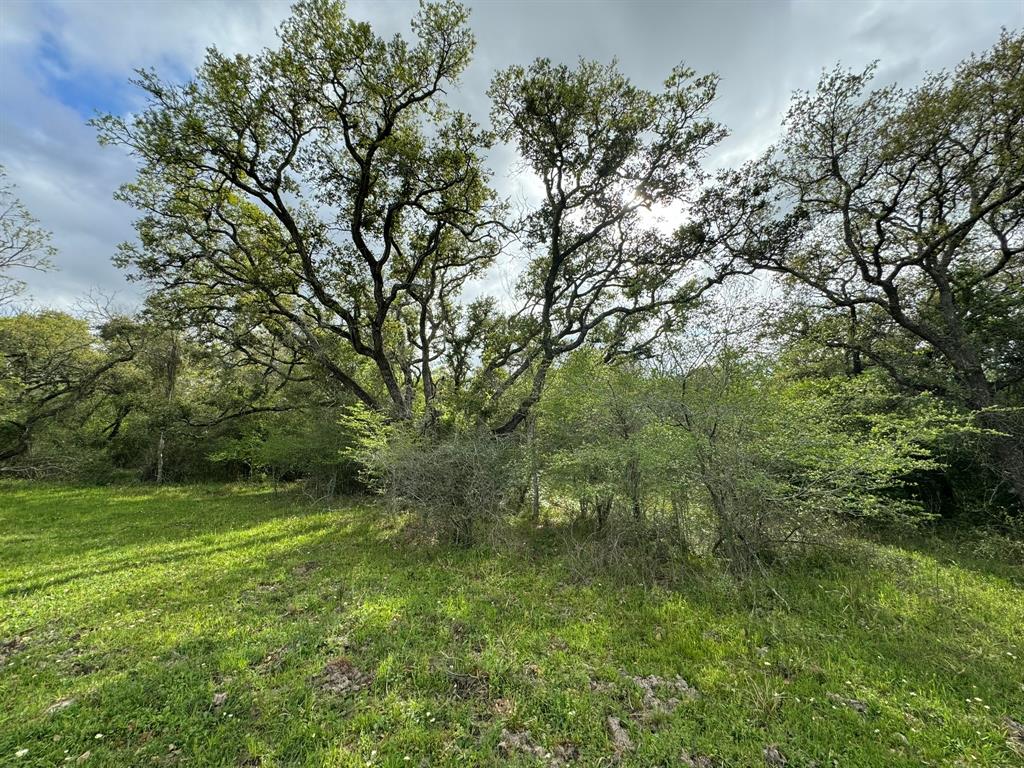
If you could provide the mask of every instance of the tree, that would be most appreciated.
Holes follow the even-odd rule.
[[[935,466],[927,446],[950,420],[932,399],[903,404],[874,377],[790,380],[767,359],[749,350],[734,348],[728,338],[707,350],[713,354],[695,365],[672,349],[662,356],[652,377],[651,409],[674,437],[662,438],[678,451],[673,482],[692,488],[714,517],[718,534],[715,548],[736,564],[748,564],[779,548],[809,540],[832,541],[827,535],[843,519],[913,522],[927,516],[918,502],[902,500],[895,493],[909,473]]]
[[[0,308],[2,308],[23,292],[25,284],[11,273],[17,270],[49,270],[52,266],[52,259],[56,252],[51,242],[50,233],[40,227],[38,222],[15,196],[13,186],[6,182],[6,170],[0,165]]]
[[[159,483],[170,477],[202,476],[212,465],[205,463],[220,441],[259,430],[263,420],[281,414],[280,429],[287,429],[286,419],[310,425],[317,418],[335,418],[322,410],[337,405],[323,389],[312,384],[317,377],[305,366],[289,367],[284,373],[270,359],[260,364],[243,352],[188,328],[180,329],[180,320],[170,314],[170,309],[156,296],[150,298],[136,320],[133,336],[136,354],[129,369],[131,373],[112,401],[113,419],[105,433],[114,462],[132,468]]]
[[[725,136],[725,130],[705,115],[715,95],[717,78],[679,67],[672,72],[661,92],[653,93],[633,85],[616,67],[583,60],[575,69],[540,58],[528,67],[512,67],[498,74],[491,85],[492,118],[499,136],[515,145],[528,168],[541,182],[544,195],[537,209],[525,217],[521,225],[529,262],[518,285],[524,301],[509,323],[507,331],[485,350],[481,378],[493,380],[491,397],[484,413],[495,412],[506,392],[521,390],[518,402],[495,428],[500,434],[516,430],[540,397],[555,360],[591,341],[609,358],[641,354],[710,288],[736,269],[734,260],[715,261],[720,233],[709,226],[688,226],[670,237],[649,222],[652,209],[674,205],[688,207],[705,176],[700,164],[707,150]]]
[[[9,461],[28,454],[34,436],[40,427],[59,418],[66,418],[79,407],[85,407],[85,419],[94,409],[89,403],[111,380],[119,368],[135,356],[132,322],[120,319],[110,320],[95,337],[84,321],[59,312],[48,311],[34,314],[26,313],[0,319],[0,461]]]
[[[644,371],[626,361],[608,365],[599,352],[585,346],[567,357],[553,369],[549,387],[536,409],[538,439],[544,455],[544,478],[556,492],[578,499],[581,517],[593,509],[598,529],[604,526],[615,502],[619,500],[637,522],[642,521],[649,505],[658,501],[657,496],[671,497],[663,479],[674,476],[670,470],[671,460],[665,453],[665,436],[649,407],[650,383]]]
[[[442,98],[469,62],[473,46],[465,8],[453,2],[423,4],[412,24],[415,40],[381,38],[366,24],[349,20],[335,0],[301,0],[279,30],[279,47],[253,56],[228,57],[212,48],[192,81],[178,87],[143,71],[136,82],[150,98],[148,107],[130,120],[109,116],[96,121],[102,142],[128,146],[143,162],[136,181],[122,188],[121,196],[144,213],[137,223],[141,247],[124,246],[122,262],[174,300],[183,319],[255,360],[286,373],[303,360],[315,365],[336,385],[367,405],[409,419],[420,391],[430,411],[436,390],[432,368],[445,349],[446,318],[465,280],[486,267],[493,257],[488,209],[494,201],[479,154],[488,139],[467,116],[446,107]]]
[[[837,314],[841,322],[829,343],[850,350],[854,372],[875,364],[909,389],[935,391],[978,413],[979,424],[993,432],[989,442],[994,465],[1024,505],[1024,430],[1018,406],[1008,395],[1024,378],[1024,36],[1004,32],[990,52],[967,59],[953,71],[930,74],[920,86],[907,90],[890,87],[869,91],[873,68],[856,74],[837,69],[824,75],[815,93],[798,93],[787,115],[785,136],[769,155],[752,169],[744,192],[767,225],[760,234],[799,231],[799,244],[784,252],[754,253],[754,265],[781,273],[826,303],[826,314]]]

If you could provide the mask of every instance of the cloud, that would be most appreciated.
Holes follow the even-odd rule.
[[[31,294],[42,303],[71,309],[89,290],[119,293],[134,303],[140,296],[140,286],[129,284],[111,261],[119,243],[133,237],[133,211],[112,198],[117,188],[133,176],[135,164],[123,150],[98,147],[94,131],[85,122],[98,112],[127,112],[141,104],[139,95],[128,83],[136,68],[153,66],[170,77],[185,78],[201,60],[206,46],[216,43],[231,51],[252,51],[273,40],[273,27],[288,10],[281,3],[45,3],[9,2],[1,7],[0,59],[5,80],[0,90],[0,157],[26,206],[54,236],[59,252],[54,273],[29,277]]]
[[[971,52],[990,47],[1002,26],[1024,27],[1024,2],[931,3],[855,2],[555,2],[473,2],[471,22],[478,39],[476,58],[451,100],[486,125],[489,107],[485,92],[495,70],[540,56],[571,62],[581,56],[602,60],[618,59],[622,69],[642,86],[656,88],[677,62],[684,61],[699,72],[716,71],[723,78],[713,113],[732,133],[709,160],[716,167],[738,164],[762,151],[777,135],[782,114],[793,89],[813,87],[822,69],[838,61],[855,69],[880,59],[879,81],[912,84],[927,70],[953,66]],[[274,40],[274,29],[288,13],[287,3],[249,0],[207,0],[148,3],[0,0],[0,156],[27,207],[53,232],[60,252],[57,273],[30,277],[30,288],[39,302],[69,307],[92,286],[138,298],[139,286],[128,285],[110,261],[119,242],[132,237],[132,211],[112,199],[115,189],[133,176],[134,162],[121,150],[97,147],[94,132],[84,123],[96,110],[127,112],[139,106],[139,96],[127,83],[136,67],[153,67],[166,77],[182,79],[195,69],[209,44],[231,53],[255,51]],[[388,35],[407,30],[417,3],[351,2],[348,11]],[[499,191],[513,198],[531,198],[531,183],[517,176],[512,152],[500,147],[491,158]],[[473,288],[504,292],[517,267],[508,262]]]

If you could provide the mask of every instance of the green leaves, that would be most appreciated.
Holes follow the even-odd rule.
[[[674,68],[661,93],[638,88],[613,64],[581,60],[573,67],[540,58],[527,67],[514,66],[496,74],[491,86],[492,118],[498,137],[513,144],[543,187],[543,198],[520,224],[530,260],[518,283],[524,308],[516,315],[534,322],[535,334],[524,347],[512,378],[532,373],[530,390],[499,431],[514,430],[541,395],[551,363],[587,343],[599,344],[607,357],[641,356],[673,325],[678,314],[698,302],[702,294],[732,271],[731,263],[717,258],[716,243],[709,238],[670,237],[652,223],[655,206],[679,205],[686,215],[704,175],[700,165],[706,151],[725,135],[724,130],[705,115],[718,83],[715,76],[697,77],[686,67]]]
[[[695,77],[692,70],[677,66],[666,82],[666,91],[657,95],[634,86],[613,64],[606,65],[582,59],[575,68],[538,58],[529,67],[514,66],[496,74],[489,92],[493,102],[492,120],[501,139],[514,143],[534,172],[555,187],[568,207],[584,205],[588,198],[599,194],[622,205],[631,196],[647,204],[669,201],[700,179],[699,161],[704,151],[725,136],[723,129],[702,115],[715,97],[717,76]]]
[[[411,417],[416,380],[430,378],[429,364],[443,352],[436,322],[468,277],[486,268],[495,254],[490,235],[494,201],[480,155],[490,138],[466,116],[447,108],[442,99],[468,63],[474,45],[466,10],[456,3],[424,3],[412,23],[413,39],[379,37],[369,25],[346,18],[342,4],[331,0],[298,2],[279,32],[279,46],[253,55],[231,57],[212,48],[192,80],[179,86],[142,71],[137,83],[148,95],[149,106],[130,121],[110,115],[95,122],[102,142],[127,145],[142,161],[138,179],[121,190],[121,197],[143,213],[137,224],[144,250],[123,249],[121,260],[160,291],[176,295],[220,342],[243,350],[254,362],[262,359],[263,346],[250,343],[254,324],[364,403]],[[406,339],[418,335],[419,351]]]
[[[6,183],[6,170],[0,165],[0,309],[24,292],[25,285],[18,277],[18,271],[31,270],[43,271],[52,268],[52,259],[57,252],[51,242],[50,233],[44,230],[15,195],[13,186]]]
[[[793,309],[807,320],[805,337],[818,340],[821,358],[843,354],[850,374],[877,367],[908,392],[929,391],[977,414],[978,421],[1005,435],[990,441],[990,461],[1021,504],[1024,499],[1020,421],[993,416],[990,408],[1019,402],[1019,385],[1024,375],[1020,350],[1024,270],[1024,71],[1021,67],[1024,36],[1005,31],[992,49],[963,61],[955,70],[932,73],[916,88],[870,87],[875,67],[856,73],[837,68],[824,73],[815,92],[795,95],[780,144],[749,170],[742,196],[760,197],[758,223],[735,253],[755,266],[780,272],[788,278]],[[778,246],[764,249],[761,242],[774,240]]]

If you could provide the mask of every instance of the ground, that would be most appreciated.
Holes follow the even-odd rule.
[[[709,563],[689,563],[673,588],[629,585],[616,577],[579,579],[553,533],[532,532],[528,547],[459,550],[414,546],[393,519],[367,501],[338,502],[333,510],[308,504],[299,495],[258,487],[78,488],[7,483],[0,493],[0,766],[333,766],[538,765],[707,766],[1020,766],[1024,748],[1024,666],[1024,566],[941,545],[887,546],[865,542],[777,569],[742,586]]]

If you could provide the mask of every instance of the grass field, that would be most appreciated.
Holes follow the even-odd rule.
[[[550,541],[557,533],[532,532],[530,546],[503,553],[413,547],[384,515],[364,502],[339,503],[333,511],[307,505],[294,495],[247,487],[117,488],[93,489],[9,484],[0,486],[0,765],[7,766],[395,766],[482,765],[765,766],[1012,766],[1024,765],[1003,719],[1024,720],[1024,565],[979,561],[946,545],[900,549],[864,543],[835,558],[801,562],[741,587],[707,563],[689,565],[675,589],[628,586],[615,579],[579,581]]]

